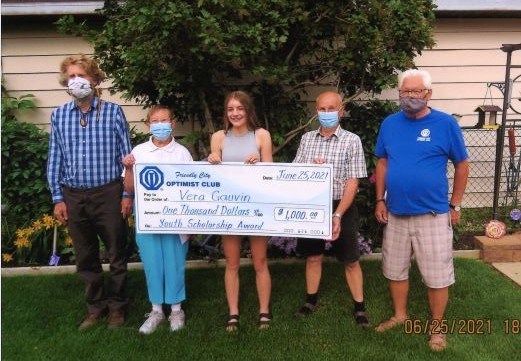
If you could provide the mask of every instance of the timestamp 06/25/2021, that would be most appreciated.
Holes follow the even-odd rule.
[[[431,333],[436,334],[462,334],[485,335],[489,335],[496,332],[501,332],[507,335],[517,335],[521,334],[521,319],[512,318],[502,320],[500,329],[498,329],[495,321],[485,318],[469,318],[467,319],[454,319],[432,320],[408,319],[404,321],[403,328],[405,334],[427,334]]]

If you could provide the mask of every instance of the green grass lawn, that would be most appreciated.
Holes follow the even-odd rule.
[[[351,315],[352,303],[344,281],[342,266],[336,262],[325,263],[320,294],[321,309],[306,320],[294,320],[292,314],[304,300],[304,263],[271,265],[273,282],[272,305],[274,320],[270,330],[257,330],[255,323],[257,315],[257,301],[252,267],[241,268],[241,328],[237,333],[229,334],[224,331],[224,323],[227,311],[223,283],[223,268],[187,270],[187,285],[188,301],[183,305],[187,315],[187,327],[176,333],[170,333],[166,323],[154,334],[147,336],[137,334],[145,313],[149,311],[144,276],[140,271],[130,272],[129,289],[131,304],[127,325],[120,330],[108,330],[104,324],[82,333],[77,331],[77,326],[84,315],[83,286],[76,275],[2,278],[2,360],[296,360],[509,360],[518,360],[521,351],[521,334],[507,334],[504,328],[504,320],[521,319],[521,288],[495,271],[490,266],[475,260],[456,260],[456,285],[451,288],[451,298],[447,313],[448,323],[474,319],[491,320],[491,334],[456,334],[448,336],[449,348],[438,354],[427,348],[427,336],[423,334],[407,334],[400,328],[380,334],[371,329],[360,329],[355,326]],[[386,281],[382,275],[379,261],[364,261],[366,301],[372,324],[376,324],[391,315],[391,304]],[[426,292],[415,267],[411,273],[410,317],[424,323],[428,316]]]

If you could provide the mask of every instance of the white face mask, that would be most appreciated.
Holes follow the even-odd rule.
[[[87,80],[78,76],[68,80],[68,89],[71,95],[76,98],[79,99],[83,99],[91,94],[92,91],[90,82]]]

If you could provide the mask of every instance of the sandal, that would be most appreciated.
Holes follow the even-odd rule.
[[[445,334],[439,333],[431,333],[429,337],[429,339],[428,344],[431,350],[436,351],[441,351],[445,349],[447,345],[446,336]]]
[[[375,329],[376,332],[383,332],[401,325],[405,322],[406,318],[403,319],[397,318],[393,316],[389,319],[380,323]]]
[[[318,304],[316,305],[314,305],[310,303],[306,303],[293,315],[297,318],[302,318],[310,315],[315,312],[318,306]]]
[[[227,319],[226,324],[225,330],[228,332],[233,332],[238,330],[239,326],[239,315],[237,314],[232,314],[234,315],[229,315]]]
[[[257,325],[258,323],[258,329],[266,329],[270,328],[270,324],[271,322],[273,317],[271,313],[260,313],[259,315]]]

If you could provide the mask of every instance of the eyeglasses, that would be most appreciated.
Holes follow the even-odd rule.
[[[422,96],[425,92],[425,91],[429,91],[429,89],[415,89],[411,90],[399,90],[399,95],[402,97],[408,96],[409,97],[418,98]]]

